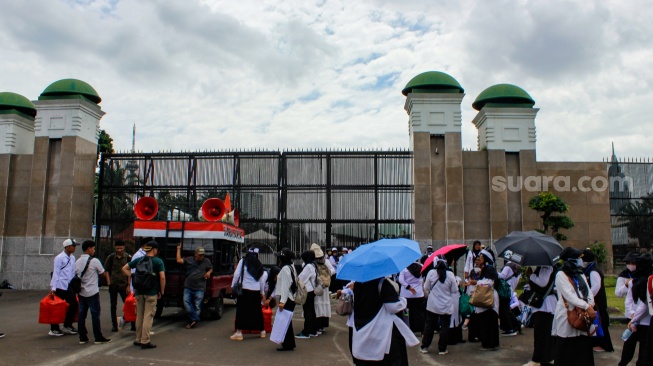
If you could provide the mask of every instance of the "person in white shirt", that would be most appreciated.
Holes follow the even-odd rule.
[[[608,305],[604,282],[604,277],[603,273],[598,267],[595,261],[596,257],[594,253],[589,249],[585,249],[582,256],[583,262],[584,273],[589,285],[595,301],[595,308],[600,319],[600,326],[603,336],[601,337],[592,337],[592,343],[594,351],[599,352],[607,351],[608,352],[614,352],[614,348],[612,344],[609,329],[610,320],[607,309]]]
[[[112,340],[104,337],[101,330],[100,313],[101,310],[98,280],[99,280],[98,274],[106,278],[107,284],[110,284],[110,279],[108,273],[104,269],[101,263],[97,258],[92,258],[95,254],[95,249],[96,243],[90,240],[85,240],[81,246],[84,252],[76,262],[75,269],[82,282],[81,290],[79,294],[79,312],[78,329],[80,344],[84,344],[88,343],[88,332],[85,323],[86,317],[90,308],[92,323],[92,328],[96,345],[108,343]]]
[[[447,348],[451,317],[454,311],[454,298],[457,299],[458,291],[457,282],[453,273],[447,270],[447,264],[445,260],[437,260],[434,270],[429,271],[424,282],[423,288],[426,298],[427,296],[426,318],[420,351],[423,353],[428,353],[428,348],[431,344],[436,324],[439,322],[441,326],[438,348],[439,354],[443,355],[448,353]]]
[[[499,297],[500,304],[499,305],[500,327],[502,331],[502,336],[515,336],[519,333],[521,333],[521,324],[510,308],[510,298]],[[511,294],[515,290],[521,276],[520,267],[515,263],[511,262],[507,262],[502,269],[502,270],[498,275],[499,279],[505,280],[510,286]]]
[[[318,330],[317,317],[315,309],[315,296],[314,287],[316,283],[317,268],[314,263],[315,261],[315,251],[309,250],[302,253],[301,257],[304,263],[304,267],[302,271],[299,275],[299,280],[305,284],[307,292],[307,297],[306,301],[303,305],[304,321],[304,326],[303,330],[295,335],[296,338],[305,339],[318,336],[317,332]]]
[[[321,248],[318,244],[313,243],[310,248],[315,254],[316,258],[314,264],[317,269],[317,275],[321,278],[323,286],[325,286],[321,295],[315,295],[315,307],[317,327],[317,334],[319,335],[325,332],[329,325],[331,314],[331,302],[329,290],[331,278],[331,276],[335,274],[335,270],[325,256]]]
[[[576,308],[586,310],[591,317],[595,317],[594,304],[594,298],[586,279],[582,272],[582,252],[571,247],[566,247],[558,257],[563,261],[562,270],[556,274],[555,285],[558,295],[552,329],[552,336],[557,337],[555,341],[554,364],[558,366],[581,366],[594,365],[594,359],[591,340],[587,332],[573,328],[569,322],[567,312]]]
[[[423,285],[423,280],[420,272],[422,268],[421,264],[417,262],[414,262],[400,272],[398,279],[399,284],[401,285],[400,296],[406,298],[409,312],[409,324],[412,331],[422,333],[424,332],[425,318],[425,309]]]
[[[499,305],[499,297],[494,285],[499,281],[497,272],[494,266],[494,256],[484,248],[476,258],[476,268],[480,269],[480,276],[478,280],[469,280],[466,285],[482,286],[486,286],[493,289],[493,307],[489,308],[476,307],[474,322],[476,322],[478,327],[478,337],[481,343],[481,350],[490,351],[494,351],[498,350],[499,344],[499,327],[498,323]]]
[[[629,338],[623,344],[621,359],[618,365],[623,366],[628,365],[634,356],[637,345],[639,342],[639,352],[636,366],[650,365],[653,360],[653,348],[646,344],[652,340],[647,340],[649,336],[651,315],[650,315],[647,304],[647,284],[648,278],[651,273],[651,267],[653,263],[653,258],[650,254],[645,253],[638,256],[630,253],[627,257],[631,263],[634,263],[634,267],[628,268],[633,279],[625,286],[628,288],[627,299],[631,299],[630,306],[630,312],[628,328],[633,332]]]
[[[532,314],[531,319],[534,328],[533,351],[531,361],[524,366],[536,366],[542,364],[551,364],[554,359],[554,340],[551,334],[556,304],[556,296],[552,289],[538,308],[531,303]],[[551,266],[539,266],[534,271],[529,267],[526,273],[529,277],[530,288],[544,296],[555,280],[554,273],[554,268]]]
[[[237,298],[236,309],[236,318],[235,322],[236,332],[229,338],[232,340],[243,340],[242,330],[260,331],[260,338],[265,338],[264,322],[261,304],[265,299],[265,286],[267,279],[267,274],[258,258],[259,248],[249,248],[244,258],[240,259],[234,273],[232,284],[232,289],[239,281],[242,285],[242,294]]]
[[[289,248],[283,248],[280,252],[274,253],[278,258],[281,269],[277,277],[277,282],[275,290],[279,299],[279,303],[278,307],[280,311],[286,310],[293,312],[295,308],[294,295],[297,288],[297,275],[293,263],[295,255]],[[276,351],[292,351],[296,346],[292,324],[291,320],[286,331],[284,340],[281,346]]]
[[[75,275],[75,264],[76,260],[74,254],[77,244],[74,239],[70,238],[63,241],[63,246],[64,250],[54,258],[54,263],[51,282],[50,281],[51,296],[56,296],[66,301],[69,305],[63,325],[63,329],[60,328],[59,324],[51,324],[50,328],[49,336],[62,336],[66,334],[72,335],[77,334],[77,330],[73,326],[73,322],[79,308],[76,294],[69,286],[71,281]]]

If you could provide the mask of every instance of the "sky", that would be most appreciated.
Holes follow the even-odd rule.
[[[462,105],[462,144],[465,149],[477,150],[477,132],[472,122],[477,112],[470,106],[482,90],[499,83],[516,84],[528,92],[536,102],[537,152],[538,161],[599,161],[610,156],[613,141],[618,157],[653,158],[652,117],[649,108],[653,99],[653,9],[647,1],[587,0],[580,1],[372,0],[202,1],[86,0],[2,0],[0,16],[0,91],[16,92],[34,101],[51,82],[66,78],[80,79],[93,86],[103,100],[101,127],[113,138],[116,151],[131,150],[132,124],[136,124],[136,149],[143,152],[251,149],[408,149],[408,119],[401,91],[411,78],[425,71],[442,71],[454,77],[466,90]]]

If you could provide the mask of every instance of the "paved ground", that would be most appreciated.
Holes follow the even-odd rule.
[[[235,310],[234,306],[226,306],[225,315],[221,320],[200,323],[197,328],[190,330],[184,329],[184,311],[167,308],[162,319],[155,321],[153,341],[159,347],[151,350],[142,350],[133,346],[133,333],[126,331],[122,333],[111,333],[110,328],[108,292],[101,291],[103,327],[105,336],[114,339],[111,343],[103,345],[79,345],[77,336],[51,337],[47,335],[50,326],[37,324],[39,300],[46,295],[44,291],[27,291],[5,290],[0,300],[0,331],[7,334],[0,342],[0,365],[200,365],[343,365],[352,364],[347,344],[347,331],[344,318],[334,314],[329,331],[320,337],[307,340],[297,339],[298,348],[293,352],[275,352],[276,345],[267,339],[247,338],[242,342],[228,340],[233,329]],[[421,354],[416,347],[409,349],[409,360],[411,365],[521,365],[530,359],[532,348],[532,329],[526,329],[524,335],[501,339],[501,349],[496,352],[480,352],[476,342],[449,347],[449,355]],[[612,328],[612,336],[617,352],[596,354],[596,365],[617,365],[623,342],[619,336],[624,326]],[[296,314],[293,323],[296,330],[301,329],[303,320]],[[90,318],[86,325],[90,328]]]

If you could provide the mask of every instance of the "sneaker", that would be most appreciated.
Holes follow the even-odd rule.
[[[117,332],[118,330],[117,326],[112,326],[111,331],[112,332]]]
[[[510,331],[505,331],[501,333],[502,338],[503,337],[507,337],[516,336],[517,334],[517,332],[512,330]]]
[[[243,339],[243,337],[241,333],[235,333],[229,338],[232,340],[237,340],[242,341]]]
[[[84,344],[88,343],[89,339],[87,338],[80,338],[79,344]]]
[[[304,339],[308,339],[311,337],[308,335],[306,335],[300,332],[295,335],[295,338]]]
[[[70,327],[63,327],[62,330],[63,333],[69,335],[73,335],[78,334],[77,330],[73,327],[72,326]]]
[[[95,344],[103,344],[110,343],[111,341],[111,339],[108,339],[103,337],[101,338],[95,339]]]
[[[602,352],[606,352],[603,348],[599,347],[593,347],[593,351],[598,353]]]
[[[427,354],[428,352],[428,348],[426,347],[420,347],[420,352],[424,354]]]
[[[439,351],[438,355],[439,354],[440,355],[444,355],[448,354],[448,350],[444,350],[446,351]]]
[[[57,337],[65,335],[59,330],[50,330],[48,334],[49,336],[53,336]]]
[[[524,366],[539,366],[542,364],[533,361],[529,361],[529,362],[523,365]]]
[[[117,320],[117,326],[118,330],[122,331],[122,330],[124,326],[125,322],[123,317],[119,317]]]
[[[192,329],[197,323],[197,321],[192,321],[186,325],[186,329]]]
[[[6,335],[4,333],[0,333],[0,338],[2,338]]]
[[[498,349],[498,347],[493,347],[487,348],[481,347],[480,350],[485,351],[497,351]]]
[[[319,333],[314,333],[316,334],[309,334],[309,337],[314,338],[314,337],[318,337]]]
[[[264,330],[263,329],[260,333],[260,338],[266,338],[266,331]]]
[[[141,349],[150,349],[158,347],[154,344],[150,342],[147,342],[149,343],[143,344],[141,345]]]

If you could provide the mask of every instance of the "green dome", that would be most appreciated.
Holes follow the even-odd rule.
[[[437,93],[464,93],[464,90],[460,84],[451,76],[445,73],[437,71],[429,71],[420,74],[412,78],[406,85],[402,92],[402,94],[406,96],[412,92]]]
[[[498,84],[487,88],[480,93],[472,105],[474,109],[480,111],[484,106],[489,104],[493,107],[513,107],[530,108],[534,106],[535,102],[527,92],[520,87],[510,84]]]
[[[15,93],[9,92],[0,92],[0,111],[6,111],[15,110],[32,118],[36,116],[36,108],[30,100],[23,96]]]
[[[101,99],[95,89],[85,82],[77,79],[63,79],[50,84],[41,94],[38,100],[57,99],[63,99],[71,97],[81,96],[90,101],[96,104],[100,103]]]

